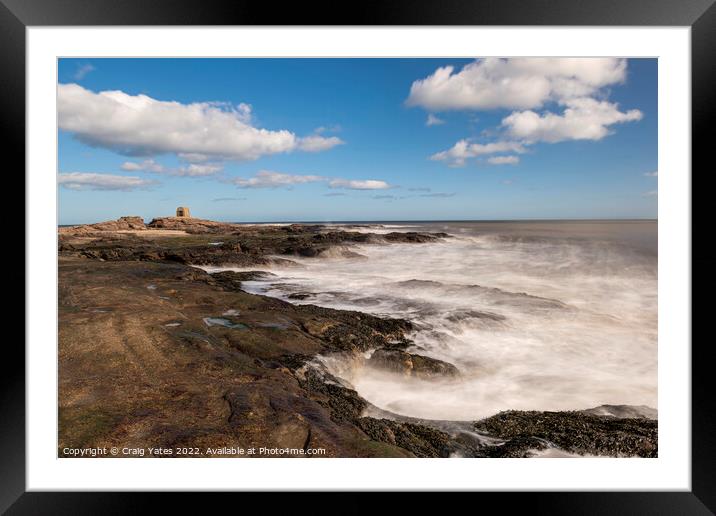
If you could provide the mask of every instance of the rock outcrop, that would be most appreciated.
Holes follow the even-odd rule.
[[[178,230],[184,231],[191,234],[220,233],[227,233],[236,230],[238,225],[190,217],[161,217],[151,220],[147,227],[153,229]]]
[[[79,235],[100,232],[125,231],[145,231],[147,227],[141,217],[135,216],[125,216],[113,221],[109,221],[86,225],[72,226],[59,228],[59,234],[75,234]]]
[[[599,416],[577,412],[506,411],[473,424],[476,431],[513,441],[511,453],[524,454],[534,447],[535,439],[543,441],[542,448],[548,443],[568,452],[578,454],[624,456],[657,457],[657,448],[658,426],[656,421],[642,418],[617,418],[610,416]],[[488,450],[488,453],[500,453],[500,450]]]
[[[356,244],[384,243],[383,237],[367,233],[327,230],[324,226],[312,225],[268,226],[230,224],[193,218],[167,217],[155,219],[145,226],[137,217],[124,217],[116,221],[60,229],[60,253],[108,261],[167,261],[193,265],[232,265],[239,266],[266,265],[276,262],[275,256],[318,257],[326,253],[334,253],[336,248],[341,248],[340,256],[362,258],[358,254],[342,248]],[[443,238],[436,234],[422,233],[396,233],[390,241],[415,244],[434,241]],[[179,235],[169,239],[160,237],[160,232],[155,230],[181,231],[189,235]],[[119,232],[128,229],[142,230],[141,235],[130,235]],[[94,237],[90,239],[81,238],[87,236]]]
[[[429,379],[460,376],[459,370],[452,364],[436,359],[395,349],[378,349],[371,356],[367,363],[369,366],[388,371],[399,373],[408,376],[425,379]]]

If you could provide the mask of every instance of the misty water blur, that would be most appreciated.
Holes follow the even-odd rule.
[[[625,404],[657,406],[657,223],[653,221],[567,221],[563,222],[483,222],[383,224],[358,229],[371,232],[408,231],[444,231],[453,236],[438,243],[367,245],[349,247],[362,258],[335,251],[322,258],[296,258],[302,267],[273,267],[266,269],[279,276],[262,281],[243,282],[246,290],[289,300],[412,320],[418,330],[410,336],[416,346],[408,350],[452,363],[463,373],[459,379],[439,381],[420,380],[367,367],[361,361],[326,358],[325,364],[377,407],[404,415],[432,419],[475,420],[508,409],[537,410],[585,409],[603,404]],[[301,300],[287,298],[296,293],[311,295]]]

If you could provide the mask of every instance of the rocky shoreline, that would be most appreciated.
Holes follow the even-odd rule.
[[[428,421],[391,414],[371,405],[347,384],[329,373],[316,358],[336,353],[360,356],[370,353],[370,365],[399,374],[424,378],[459,377],[459,371],[451,364],[410,352],[410,321],[386,319],[359,312],[335,310],[307,304],[298,305],[242,291],[241,284],[266,272],[204,272],[197,265],[264,266],[296,257],[318,257],[329,251],[350,254],[352,244],[428,243],[449,237],[443,233],[400,233],[374,234],[315,225],[251,226],[175,217],[156,219],[147,224],[137,217],[124,217],[116,221],[60,229],[58,237],[59,264],[59,455],[67,448],[112,447],[197,448],[196,456],[207,456],[206,450],[221,447],[270,447],[300,450],[323,449],[327,457],[528,457],[553,448],[572,454],[655,457],[657,453],[657,423],[652,413],[632,407],[601,407],[579,412],[504,412],[477,422]]]

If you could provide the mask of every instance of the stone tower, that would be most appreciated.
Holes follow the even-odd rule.
[[[189,208],[187,207],[178,207],[176,210],[176,217],[188,218],[191,217]]]

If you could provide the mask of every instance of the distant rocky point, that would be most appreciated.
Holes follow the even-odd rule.
[[[64,227],[59,228],[60,234],[86,234],[98,232],[115,231],[137,231],[146,230],[147,228],[142,218],[138,216],[125,216],[113,221],[107,221],[98,223],[81,225]]]
[[[123,216],[116,220],[97,223],[65,227],[60,228],[60,233],[79,235],[105,232],[159,230],[178,230],[193,234],[218,233],[235,231],[239,225],[183,216],[174,216],[154,218],[147,225],[140,216]]]
[[[194,234],[215,233],[223,233],[235,231],[240,225],[190,217],[161,217],[153,219],[147,226],[148,229],[179,230]]]

